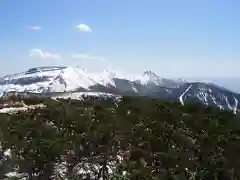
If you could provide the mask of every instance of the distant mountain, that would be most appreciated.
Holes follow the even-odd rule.
[[[83,94],[107,96],[112,95],[128,95],[147,96],[160,99],[178,101],[183,104],[186,102],[200,102],[206,105],[213,106],[232,111],[235,113],[240,109],[239,103],[240,99],[240,95],[220,86],[211,83],[195,82],[189,82],[182,80],[178,80],[168,79],[160,77],[151,71],[146,71],[139,75],[130,75],[120,74],[110,70],[105,71],[101,73],[92,73],[79,68],[67,67],[39,67],[30,69],[24,72],[5,76],[0,79],[0,94],[9,91],[27,92],[32,93],[58,95],[67,97],[71,97],[72,92],[74,92],[74,99]]]

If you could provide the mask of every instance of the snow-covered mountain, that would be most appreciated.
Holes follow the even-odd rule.
[[[32,68],[25,72],[12,75],[8,75],[0,79],[0,92],[14,90],[21,92],[32,92],[36,93],[55,92],[61,92],[74,90],[80,88],[87,89],[97,83],[93,79],[88,76],[84,70],[78,68],[64,67],[39,67],[37,68]]]
[[[38,67],[30,69],[25,72],[5,76],[0,79],[0,92],[13,91],[38,93],[61,92],[75,91],[81,89],[85,91],[90,90],[97,86],[110,87],[120,89],[121,80],[124,80],[126,84],[133,87],[129,89],[135,91],[136,91],[136,85],[149,86],[178,87],[180,83],[172,80],[158,77],[156,74],[150,71],[146,71],[141,75],[130,75],[120,74],[110,70],[105,71],[101,73],[93,73],[79,68],[67,67]],[[126,87],[122,87],[123,89]]]
[[[151,71],[146,71],[139,75],[131,75],[121,74],[111,70],[107,70],[101,73],[93,73],[79,68],[69,67],[39,67],[30,69],[24,72],[5,76],[0,79],[0,93],[2,94],[8,91],[13,91],[46,94],[61,94],[65,97],[73,97],[68,93],[74,93],[75,98],[84,93],[97,95],[96,94],[107,96],[108,94],[119,95],[129,95],[148,96],[161,99],[178,101],[183,104],[189,101],[197,101],[207,105],[214,106],[232,111],[236,113],[240,107],[238,102],[240,101],[240,95],[232,92],[226,89],[211,83],[195,82],[189,82],[181,80],[173,80],[160,77]]]

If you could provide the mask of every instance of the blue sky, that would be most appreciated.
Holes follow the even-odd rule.
[[[169,77],[240,77],[238,70],[240,66],[240,26],[239,22],[240,16],[240,0],[150,0],[34,0],[0,0],[0,59],[1,63],[0,74],[4,74],[21,71],[31,67],[50,65],[67,65],[78,66],[96,71],[106,68],[113,68],[129,72],[139,72],[150,69],[162,76]]]

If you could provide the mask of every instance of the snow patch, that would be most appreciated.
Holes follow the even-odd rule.
[[[233,109],[234,114],[236,114],[238,110],[238,101],[234,96],[235,104],[235,105]]]
[[[62,99],[60,98],[65,99],[74,99],[79,100],[83,99],[83,96],[87,96],[100,97],[117,97],[119,96],[108,93],[94,92],[70,92],[68,93],[64,93],[64,94],[52,97],[54,99],[59,99],[57,98]]]
[[[233,110],[233,108],[230,104],[227,97],[225,95],[224,98],[229,109],[232,110]]]
[[[4,151],[3,155],[4,153],[4,156],[9,157],[11,157],[11,149],[6,149],[8,150]]]
[[[184,105],[184,101],[183,98],[185,94],[189,91],[192,86],[191,84],[183,93],[179,98],[180,101],[182,105]]]
[[[16,113],[20,111],[27,111],[31,109],[42,108],[46,107],[44,106],[46,105],[40,104],[36,105],[26,105],[22,107],[11,107],[0,109],[0,113],[8,113],[6,114]]]

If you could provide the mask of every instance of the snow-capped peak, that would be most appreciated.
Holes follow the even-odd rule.
[[[162,79],[153,72],[150,70],[148,70],[143,73],[142,83],[145,84],[154,83],[152,84],[158,85],[160,84]]]
[[[139,82],[144,85],[149,85],[160,86],[164,87],[173,88],[178,87],[180,83],[177,81],[169,79],[159,77],[157,74],[150,70],[145,71],[142,75],[138,76],[135,80],[135,82]]]
[[[150,77],[158,77],[153,71],[149,70],[148,70],[143,73],[143,74]]]
[[[104,72],[98,73],[91,73],[91,75],[94,80],[95,81],[99,84],[103,86],[108,86],[110,85],[114,87],[116,86],[114,80],[115,77],[116,79],[116,72],[113,70],[109,69],[107,70],[102,71]]]

